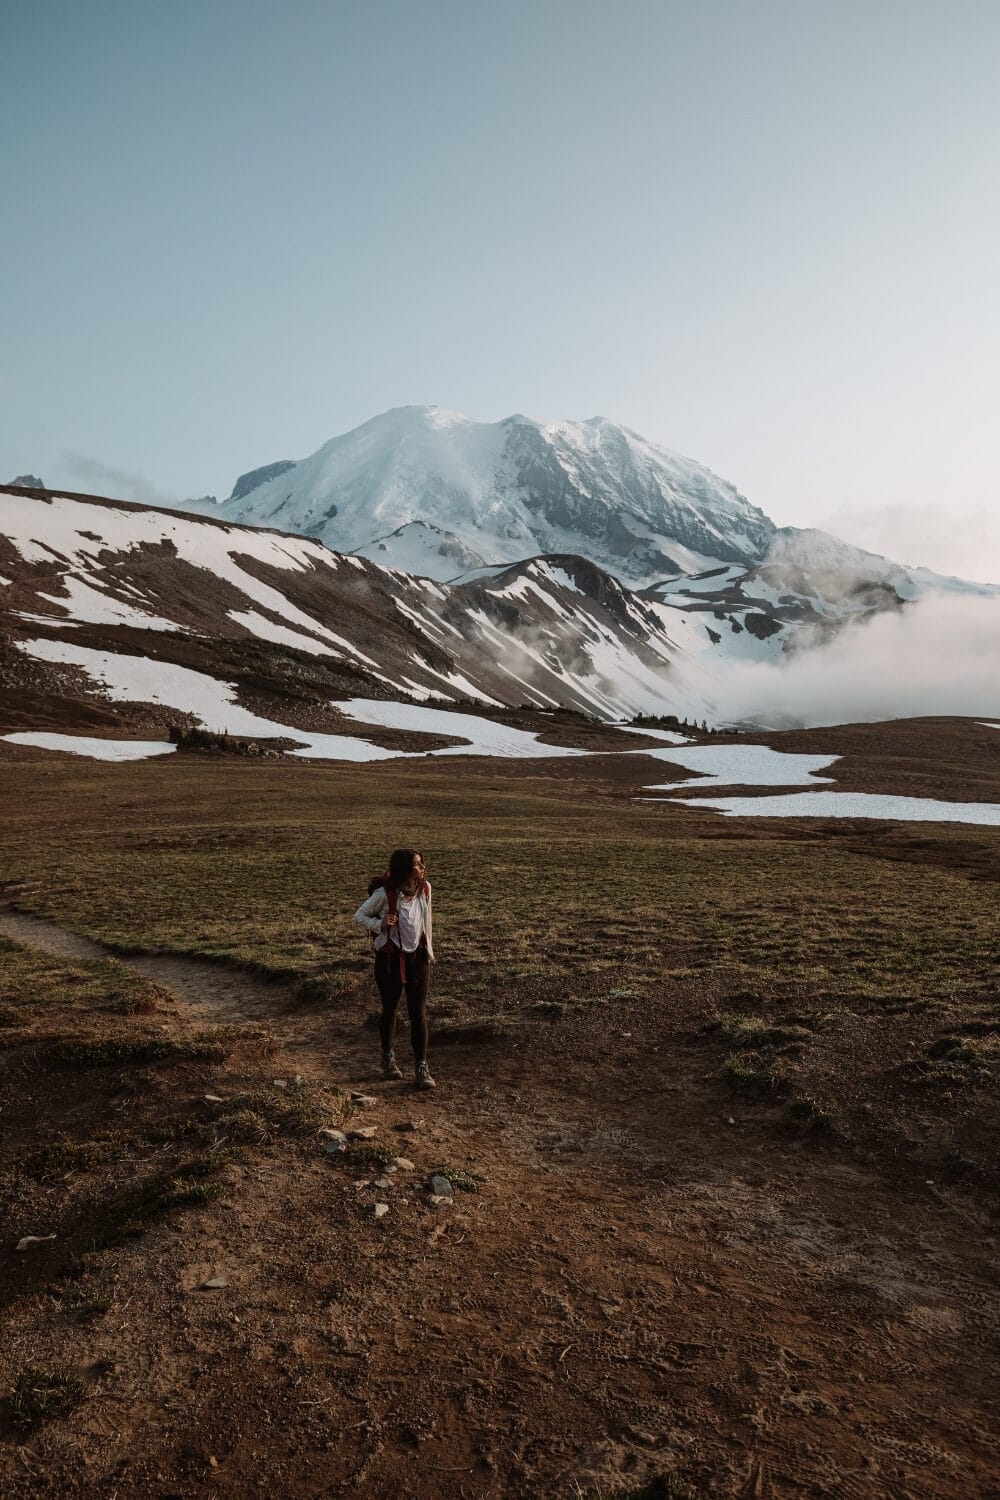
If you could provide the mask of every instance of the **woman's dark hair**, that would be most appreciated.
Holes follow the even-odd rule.
[[[398,886],[409,880],[413,872],[413,862],[417,851],[410,849],[396,849],[390,856],[388,867],[389,880],[392,885]]]
[[[392,852],[387,869],[379,875],[373,876],[369,884],[369,896],[382,886],[400,887],[412,876],[414,858],[419,851],[408,849],[398,849]]]

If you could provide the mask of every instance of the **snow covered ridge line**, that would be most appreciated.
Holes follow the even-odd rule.
[[[657,605],[641,604],[593,565],[578,557],[505,569],[501,577],[450,588],[335,553],[313,539],[222,524],[153,508],[9,491],[0,500],[0,551],[15,638],[27,623],[46,623],[53,629],[89,627],[88,642],[94,645],[94,630],[108,630],[108,644],[122,645],[118,628],[217,640],[221,654],[231,662],[229,642],[249,637],[329,664],[342,663],[381,684],[400,687],[418,699],[477,699],[485,704],[565,706],[607,718],[677,708],[706,711],[701,697],[692,698],[692,674],[678,674],[676,687],[667,679],[677,650]],[[186,649],[168,640],[149,645],[150,655],[191,660]],[[273,651],[274,671],[301,675],[300,664]],[[21,566],[10,580],[7,550]]]
[[[255,529],[151,507],[6,489],[0,498],[0,631],[16,641],[43,625],[51,632],[73,632],[89,646],[141,651],[282,695],[293,682],[325,698],[391,691],[425,702],[470,699],[489,705],[571,708],[610,721],[642,712],[720,723],[817,724],[941,712],[982,713],[1000,705],[989,683],[1000,634],[993,617],[998,592],[979,589],[920,596],[884,559],[859,583],[857,548],[784,542],[751,568],[727,564],[638,593],[580,554],[549,553],[447,585],[333,551],[314,538]],[[894,663],[888,672],[871,669],[874,645]],[[886,695],[915,683],[921,691],[903,699]],[[813,574],[801,570],[811,555],[823,566]],[[21,673],[26,692],[38,685]]]

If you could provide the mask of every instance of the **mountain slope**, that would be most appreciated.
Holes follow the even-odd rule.
[[[643,712],[707,712],[703,656],[713,655],[707,635],[681,613],[641,599],[593,564],[576,556],[531,560],[452,588],[332,552],[315,540],[97,497],[8,490],[0,492],[0,715],[9,729],[44,727],[73,719],[73,703],[86,707],[82,723],[99,722],[105,710],[82,671],[95,651],[168,664],[236,684],[237,700],[285,724],[310,723],[328,713],[330,702],[358,696],[573,708],[606,719]],[[150,694],[151,712],[186,704],[164,697],[157,710]]]

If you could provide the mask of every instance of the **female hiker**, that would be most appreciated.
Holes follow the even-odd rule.
[[[433,961],[431,891],[421,855],[412,849],[399,849],[392,852],[387,872],[371,881],[369,897],[358,910],[355,918],[373,934],[375,950],[375,978],[383,1006],[379,1024],[382,1052],[382,1075],[387,1079],[402,1079],[393,1049],[396,1015],[403,987],[406,993],[417,1090],[430,1090],[436,1086],[427,1064],[428,1028],[426,1010],[431,965]]]

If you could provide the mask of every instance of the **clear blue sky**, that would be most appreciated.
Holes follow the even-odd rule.
[[[330,437],[395,404],[438,403],[490,421],[519,410],[541,418],[606,415],[712,466],[782,523],[819,524],[901,559],[1000,579],[1000,461],[996,439],[1000,382],[1000,7],[995,0],[658,0],[354,0],[156,0],[0,0],[0,480],[31,469],[48,483],[150,499],[228,492],[238,472],[279,457],[304,457]]]

